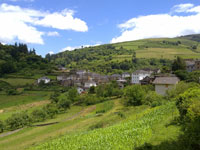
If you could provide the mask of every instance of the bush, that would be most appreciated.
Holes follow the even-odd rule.
[[[67,96],[70,101],[74,102],[78,100],[78,97],[79,95],[76,88],[73,88],[69,90],[67,94],[69,95]]]
[[[33,116],[33,121],[36,122],[40,122],[46,120],[48,116],[46,111],[43,109],[38,109],[34,110],[31,114],[32,118]]]
[[[104,124],[101,122],[98,123],[89,127],[90,130],[98,129],[99,128],[103,128]]]
[[[167,96],[166,96],[168,100],[169,100],[178,96],[183,93],[190,88],[199,87],[200,87],[199,84],[195,83],[191,82],[193,83],[186,83],[182,81],[178,83],[175,88],[172,89],[167,91]]]
[[[9,89],[6,91],[7,95],[18,95],[19,94],[17,90],[15,89]]]
[[[145,96],[145,92],[142,87],[141,85],[132,85],[134,86],[129,86],[124,89],[124,94],[125,104],[129,106],[130,105],[137,106],[142,104],[142,100],[143,100]]]
[[[63,98],[59,100],[58,104],[58,108],[62,110],[62,109],[65,110],[70,108],[71,101],[69,99],[65,98],[66,99]]]
[[[95,92],[95,87],[93,86],[89,88],[89,94],[94,94]]]
[[[32,120],[27,113],[28,112],[20,112],[22,113],[11,114],[13,115],[6,120],[6,125],[9,130],[13,130],[18,129],[31,124]]]
[[[192,88],[190,89],[189,89],[178,97],[176,98],[177,102],[177,107],[179,111],[180,115],[180,119],[182,122],[183,127],[182,129],[184,134],[180,137],[181,141],[182,141],[182,145],[189,150],[196,150],[200,149],[200,126],[199,128],[200,122],[200,89],[198,88]]]
[[[48,117],[53,118],[57,113],[58,115],[58,110],[55,104],[48,104],[48,105],[44,107],[44,109],[46,112],[48,116]]]
[[[188,112],[188,108],[197,100],[195,99],[199,100],[200,98],[200,89],[198,88],[191,88],[189,89],[185,92],[184,93],[179,95],[176,99],[176,104],[180,114],[181,119],[184,120]]]
[[[4,125],[3,121],[0,120],[0,132],[1,134],[4,130]]]
[[[152,107],[154,107],[162,105],[163,101],[163,97],[160,95],[158,95],[155,91],[152,91],[148,92],[148,93],[145,97],[142,102],[143,104],[148,105]]]

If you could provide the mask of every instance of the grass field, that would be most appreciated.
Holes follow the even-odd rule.
[[[19,95],[0,95],[0,109],[7,108],[13,106],[18,106],[23,104],[27,104],[33,102],[45,100],[48,100],[50,95],[53,92],[39,91],[25,91],[23,94]]]
[[[106,131],[112,129],[113,131],[108,133],[114,133],[120,131],[120,135],[125,133],[129,134],[134,139],[131,135],[131,133],[128,128],[134,123],[144,124],[141,122],[146,122],[144,118],[148,118],[154,116],[154,109],[152,109],[147,106],[128,107],[124,107],[120,100],[111,100],[95,105],[85,107],[77,106],[73,106],[67,113],[58,115],[54,119],[50,119],[42,123],[58,122],[59,123],[47,126],[35,127],[28,127],[18,132],[8,136],[0,137],[0,150],[22,150],[34,146],[33,149],[43,149],[47,148],[43,145],[48,145],[54,143],[56,144],[59,141],[66,138],[72,142],[76,141],[77,135],[80,137],[79,142],[74,144],[80,147],[81,143],[82,143],[90,138],[98,140],[101,133],[97,133],[100,131],[104,134],[105,132],[105,138],[110,136]],[[172,109],[167,108],[167,112],[165,111],[158,114],[158,116],[153,119],[154,121],[152,128],[147,133],[147,137],[141,144],[145,141],[154,144],[158,144],[172,135],[175,140],[179,133],[179,128],[175,126],[166,126],[166,124],[170,124],[171,120],[178,114],[175,107],[171,107]],[[140,133],[146,135],[147,125],[144,133],[142,129]],[[101,110],[105,111],[100,115],[96,112]],[[167,138],[159,138],[162,134],[166,134],[165,137]],[[53,144],[51,149],[57,149],[56,145]],[[150,140],[152,139],[159,139],[156,143]],[[159,119],[156,122],[156,118],[160,118],[162,121],[162,125],[159,121]],[[65,147],[67,145],[63,145],[63,149],[69,149]],[[161,110],[166,110],[164,106]],[[87,148],[88,143],[84,144]],[[43,105],[39,105],[36,107],[40,107]],[[49,143],[42,144],[47,141]],[[100,144],[102,146],[106,146],[101,143]],[[26,109],[29,107],[25,105]],[[84,141],[80,140],[80,139],[85,139]],[[96,141],[90,141],[94,143]],[[164,116],[165,120],[162,119]],[[158,109],[156,107],[155,111]],[[159,128],[159,131],[156,129]]]
[[[200,56],[200,46],[197,42],[185,39],[175,38],[169,39],[171,38],[161,38],[157,39],[150,39],[134,41],[125,42],[114,44],[113,44],[116,48],[120,48],[121,46],[127,49],[136,51],[136,56],[139,58],[160,58],[175,59],[176,56],[180,56],[184,58],[199,58]],[[163,41],[172,42],[182,41],[181,42],[181,44],[177,46],[178,45],[163,44]],[[124,57],[124,55],[120,56],[114,56],[114,58],[124,59],[131,58],[131,55],[129,56]],[[197,49],[194,51],[191,49],[189,48],[194,45],[198,45]]]
[[[109,149],[114,150],[118,149],[123,150],[131,150],[151,140],[151,138],[156,138],[157,134],[153,133],[156,128],[157,131],[157,126],[160,126],[160,121],[166,121],[166,117],[168,121],[163,124],[159,129],[165,128],[166,123],[169,123],[173,119],[172,115],[175,111],[175,107],[174,104],[168,104],[168,105],[153,109],[149,109],[145,111],[137,116],[133,114],[127,119],[115,125],[105,128],[98,129],[90,131],[75,133],[68,134],[62,137],[33,148],[34,149],[41,150],[45,149],[46,150],[51,150],[55,149],[60,150],[66,149],[80,150],[78,149],[87,150],[91,150],[95,149],[98,150]],[[178,133],[178,128],[177,130],[174,134]],[[160,139],[159,144],[163,139]],[[166,140],[165,137],[163,140]]]
[[[36,80],[32,79],[28,79],[18,78],[0,78],[0,80],[4,81],[8,83],[13,86],[23,86],[27,84],[31,84],[35,83]]]

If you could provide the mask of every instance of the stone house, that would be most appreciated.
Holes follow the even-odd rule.
[[[154,81],[153,82],[154,86],[155,84],[155,89],[156,93],[162,95],[166,95],[167,90],[169,90],[175,87],[178,82],[180,81],[178,77],[174,77],[172,76],[170,77],[156,77]]]

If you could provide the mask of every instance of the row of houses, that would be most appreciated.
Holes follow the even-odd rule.
[[[133,74],[125,73],[121,74],[123,75],[118,74],[114,74],[109,76],[107,75],[102,75],[95,73],[82,70],[77,71],[75,74],[68,75],[64,74],[57,76],[57,81],[58,81],[64,86],[76,86],[79,93],[90,88],[90,87],[95,86],[95,87],[101,84],[105,84],[109,82],[114,80],[117,81],[118,85],[122,88],[124,87],[125,83],[127,83],[127,79],[130,79],[132,85],[133,84],[140,84],[144,85],[149,84],[154,84],[155,86],[155,90],[158,94],[165,95],[166,91],[174,87],[179,81],[179,79],[174,75],[164,75],[160,74],[160,70],[158,69],[153,69],[155,70],[150,69],[146,69],[138,70],[132,73]],[[42,80],[44,83],[48,83],[51,81],[47,77],[43,77],[37,80],[39,84]]]

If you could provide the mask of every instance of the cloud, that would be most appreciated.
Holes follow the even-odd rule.
[[[182,4],[176,5],[171,9],[175,11],[173,12],[179,12],[177,13],[186,12],[191,8],[195,6],[194,5],[190,3],[185,3],[187,4]]]
[[[38,29],[39,26],[53,28],[60,30],[70,30],[82,32],[86,32],[88,29],[87,25],[85,22],[78,18],[74,18],[74,13],[72,10],[68,10],[66,9],[60,12],[55,12],[51,13],[47,11],[39,11],[34,9],[30,9],[22,8],[18,6],[10,5],[4,3],[0,5],[0,21],[1,19],[0,28],[0,42],[8,42],[6,43],[12,42],[18,40],[21,42],[37,44],[44,44],[43,36],[59,36],[58,32],[50,32],[46,34]]]
[[[73,11],[65,9],[60,13],[56,12],[51,14],[46,15],[43,19],[36,21],[35,24],[47,27],[50,27],[63,30],[72,30],[81,32],[85,32],[88,31],[88,28],[86,23],[80,19],[79,18],[75,18],[73,17],[74,13]]]
[[[52,51],[51,50],[48,54],[52,55],[53,54],[55,53]]]
[[[73,46],[75,47],[68,46],[60,50],[59,52],[70,51],[74,51],[72,50],[79,49],[89,47],[99,46],[100,44],[100,42],[97,42],[97,43],[93,45],[89,45],[88,43],[88,45],[78,46]]]
[[[54,31],[55,32],[49,32],[48,31],[47,36],[60,36],[58,32]]]
[[[135,40],[149,38],[170,37],[175,37],[190,34],[195,34],[200,33],[200,28],[199,24],[200,16],[200,6],[196,6],[196,7],[192,4],[182,4],[180,5],[176,5],[174,11],[177,12],[193,13],[194,14],[182,15],[164,14],[158,14],[143,16],[136,17],[129,20],[122,24],[118,25],[122,32],[120,36],[116,37],[111,40],[111,43],[115,43],[120,42]]]

